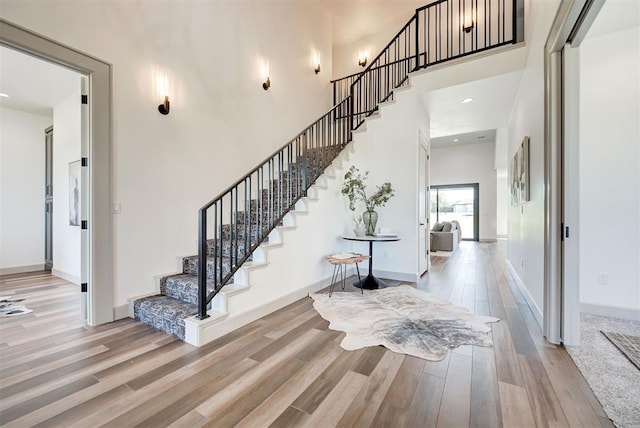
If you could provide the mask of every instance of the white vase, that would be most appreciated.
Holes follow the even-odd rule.
[[[356,237],[364,237],[366,233],[366,227],[363,225],[365,224],[359,223],[354,230]]]

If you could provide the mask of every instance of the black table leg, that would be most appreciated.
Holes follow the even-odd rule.
[[[369,241],[369,257],[370,255],[369,264],[369,271],[367,277],[361,280],[357,281],[353,283],[354,287],[365,289],[373,289],[386,288],[387,284],[383,281],[373,276],[373,241]]]

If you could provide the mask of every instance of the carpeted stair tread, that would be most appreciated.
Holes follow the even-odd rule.
[[[137,299],[134,303],[134,315],[136,319],[146,324],[171,334],[175,335],[184,341],[185,333],[184,319],[197,314],[197,306],[168,296],[158,295]]]
[[[186,303],[197,304],[198,300],[198,277],[196,276],[183,273],[162,278],[160,282],[160,288],[161,294],[186,302]],[[207,282],[207,294],[211,293],[214,289],[214,280],[210,279]],[[233,278],[231,278],[227,284],[233,283]]]
[[[251,241],[255,242],[259,240],[270,229],[266,225],[260,230],[255,227],[248,229],[245,228],[243,224],[239,224],[231,225],[226,224],[221,226],[221,236],[223,240],[229,240],[235,237],[242,240],[246,239],[246,235],[250,236]]]
[[[197,254],[193,256],[185,257],[183,259],[183,273],[195,276],[198,276],[198,267],[199,263]],[[213,279],[214,271],[214,263],[217,267],[218,271],[217,273],[220,278],[220,258],[213,256],[207,256],[207,279]],[[222,257],[222,276],[227,275],[231,270],[231,259],[227,257]]]
[[[209,239],[207,242],[207,254],[210,256],[215,256],[221,252],[223,257],[231,257],[232,253],[235,253],[234,247],[237,246],[237,256],[240,258],[244,257],[245,253],[245,243],[249,248],[258,241],[256,240],[250,241],[246,241],[243,239],[234,240],[224,239],[220,242],[215,239]],[[267,238],[262,242],[268,242]]]

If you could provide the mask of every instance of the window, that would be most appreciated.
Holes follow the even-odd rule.
[[[430,224],[433,225],[438,222],[457,220],[460,225],[461,237],[465,240],[478,240],[479,230],[478,200],[479,186],[477,182],[472,184],[448,185],[441,185],[431,186],[431,201]]]

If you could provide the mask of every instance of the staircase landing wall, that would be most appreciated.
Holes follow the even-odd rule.
[[[354,133],[354,153],[349,163],[355,165],[362,171],[370,171],[368,185],[371,190],[389,180],[395,191],[395,195],[384,207],[377,209],[379,216],[378,225],[389,229],[400,236],[401,241],[374,244],[374,273],[384,278],[415,281],[417,277],[418,267],[418,164],[419,131],[428,139],[429,133],[429,119],[420,100],[419,93],[409,88],[397,92],[395,102],[380,106],[380,118],[366,120],[367,131]],[[351,251],[365,252],[369,250],[365,243],[353,243]],[[365,210],[359,207],[360,212]]]

